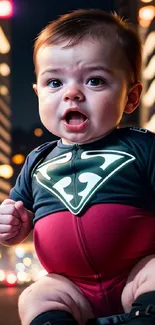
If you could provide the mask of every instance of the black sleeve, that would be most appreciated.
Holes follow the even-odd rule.
[[[153,190],[154,197],[155,199],[155,136],[154,139],[152,143],[152,145],[150,149],[150,152],[148,162],[148,176],[151,183],[151,186]]]
[[[22,201],[24,204],[25,208],[26,208],[32,211],[33,209],[33,202],[31,186],[31,164],[30,164],[32,153],[30,153],[27,157],[25,162],[17,179],[14,187],[11,189],[10,194],[10,198],[14,200],[15,201]]]
[[[32,189],[32,173],[34,169],[39,162],[46,157],[47,154],[57,146],[57,140],[54,141],[45,143],[40,146],[32,151],[27,157],[25,162],[19,175],[16,181],[16,182],[15,186],[11,189],[10,194],[10,198],[14,200],[14,201],[18,201],[19,200],[23,202],[25,207],[33,212],[33,205],[34,203]]]

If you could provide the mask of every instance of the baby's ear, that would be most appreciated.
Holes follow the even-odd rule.
[[[129,114],[133,112],[137,107],[139,104],[141,94],[142,90],[142,85],[138,82],[136,83],[129,89],[128,98],[124,111],[125,113]]]
[[[33,84],[33,90],[35,91],[36,95],[38,95],[37,84]]]

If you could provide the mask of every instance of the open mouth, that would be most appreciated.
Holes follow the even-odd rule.
[[[85,115],[82,113],[78,111],[71,111],[67,113],[65,117],[65,120],[67,124],[72,125],[76,125],[76,126],[81,124],[85,122],[87,119],[86,115]]]

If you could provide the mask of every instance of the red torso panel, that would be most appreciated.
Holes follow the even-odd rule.
[[[154,216],[141,209],[125,205],[115,204],[99,204],[91,207],[80,217],[76,216],[68,211],[54,213],[38,220],[35,225],[34,232],[34,238],[36,250],[39,258],[46,270],[50,273],[58,273],[66,276],[80,287],[91,303],[96,316],[109,315],[122,312],[120,297],[127,277],[132,268],[138,260],[147,255],[154,253],[155,249],[155,220]]]

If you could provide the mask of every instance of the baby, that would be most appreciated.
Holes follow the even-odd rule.
[[[19,299],[19,314],[23,325],[72,325],[76,324],[83,325],[92,321],[97,322],[97,318],[102,317],[101,324],[155,324],[155,202],[155,135],[146,130],[132,127],[118,128],[124,112],[131,114],[138,106],[142,89],[140,81],[141,63],[141,43],[138,36],[131,26],[115,14],[110,14],[103,11],[90,9],[91,10],[76,10],[59,18],[47,25],[37,38],[34,49],[34,60],[36,75],[36,83],[33,87],[38,97],[40,118],[44,126],[52,133],[58,136],[60,140],[42,145],[29,154],[15,185],[10,194],[10,199],[4,201],[0,207],[0,242],[5,245],[13,245],[22,242],[33,228],[35,248],[42,266],[48,271],[48,275],[24,290]],[[122,314],[115,318],[114,314]]]

